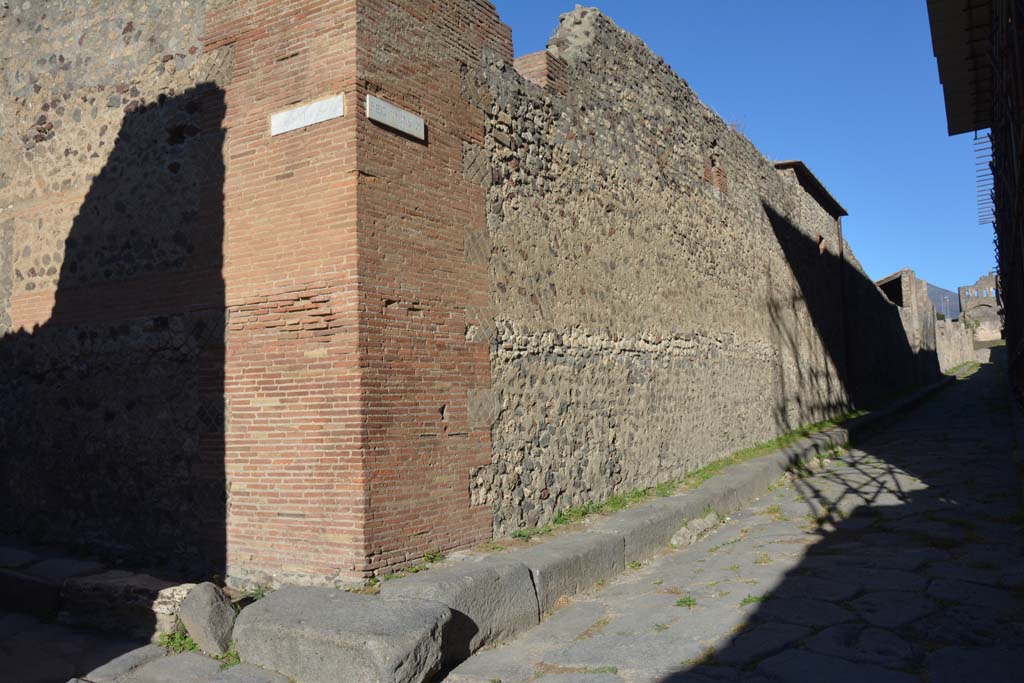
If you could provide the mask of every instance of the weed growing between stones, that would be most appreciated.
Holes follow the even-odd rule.
[[[424,571],[430,568],[430,565],[443,561],[445,558],[444,553],[439,552],[427,553],[423,556],[423,561],[405,568],[392,572],[386,573],[379,577],[379,581],[387,581]]]
[[[684,477],[681,483],[688,488],[696,488],[729,466],[760,457],[790,445],[812,434],[832,428],[845,421],[864,415],[867,411],[857,410],[835,418],[803,426],[773,439],[735,452],[730,455],[709,464]]]
[[[368,595],[376,595],[380,593],[380,583],[392,580],[427,570],[433,564],[443,561],[446,557],[441,551],[425,553],[421,562],[405,568],[387,573],[367,579],[363,585],[357,586],[338,587],[350,593]]]
[[[857,410],[832,419],[806,425],[773,439],[736,452],[713,462],[679,479],[668,480],[652,487],[615,494],[601,502],[592,502],[558,511],[550,523],[540,527],[517,529],[510,534],[512,538],[528,541],[537,536],[544,536],[553,533],[553,525],[559,526],[577,523],[594,514],[609,514],[623,510],[654,497],[668,497],[682,490],[694,489],[732,465],[763,456],[789,445],[807,436],[836,426],[845,421],[868,413],[863,410]],[[823,456],[841,453],[840,447],[834,447]],[[705,515],[714,512],[709,505],[705,511]]]
[[[755,596],[748,594],[740,603],[740,607],[743,607],[752,604],[760,603],[765,599],[764,596]]]
[[[696,606],[697,602],[695,598],[691,596],[685,596],[680,598],[676,601],[675,605],[679,607],[685,607],[691,609]]]
[[[265,586],[256,586],[246,592],[246,596],[252,600],[255,601],[259,600],[267,596],[273,590]]]
[[[177,631],[169,634],[161,634],[158,639],[159,645],[170,653],[179,654],[185,652],[195,651],[199,648],[192,638],[186,633],[181,631]]]
[[[220,670],[225,670],[233,666],[240,664],[240,658],[236,650],[235,643],[232,641],[227,652],[221,655],[214,657],[221,662],[220,666]]]
[[[545,525],[541,527],[518,529],[511,534],[512,537],[520,540],[529,541],[535,536],[548,535],[553,532],[551,525]]]
[[[600,634],[611,621],[611,619],[607,617],[603,617],[597,621],[576,637],[576,640],[583,640],[594,636]]]
[[[685,660],[681,663],[685,666],[690,666],[713,665],[717,662],[717,657],[713,647],[707,646],[701,656],[689,660]]]
[[[957,376],[961,378],[969,377],[979,370],[982,365],[976,361],[967,361],[946,371],[944,374],[948,376]]]

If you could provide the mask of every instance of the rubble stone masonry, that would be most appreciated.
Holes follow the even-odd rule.
[[[835,202],[791,166],[775,166],[704,104],[661,59],[594,9],[565,14],[547,51],[513,60],[511,36],[488,0],[190,0],[126,3],[32,2],[0,4],[0,332],[0,458],[4,530],[141,563],[228,576],[234,584],[351,581],[552,519],[556,511],[680,476],[729,452],[902,390],[933,372],[908,339],[898,312],[866,276],[843,239]],[[271,136],[271,115],[336,95],[344,101],[343,116]],[[367,94],[425,121],[425,140],[366,118]]]
[[[471,333],[492,338],[491,370],[499,405],[490,463],[474,471],[473,502],[493,510],[496,533],[549,522],[559,510],[675,478],[745,446],[846,411],[856,388],[877,396],[916,381],[914,370],[899,365],[914,358],[897,312],[871,283],[841,239],[837,218],[803,186],[793,170],[778,170],[706,105],[656,54],[597,11],[581,8],[563,17],[547,51],[568,66],[568,88],[565,97],[537,86],[506,63],[491,61],[473,76],[477,103],[488,114],[485,146],[492,162],[488,204],[492,331],[482,326]],[[843,329],[848,298],[856,298],[862,314]],[[896,369],[878,388],[880,370]]]

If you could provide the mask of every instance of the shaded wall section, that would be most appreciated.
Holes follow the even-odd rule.
[[[133,563],[224,575],[225,538],[224,415],[224,288],[222,276],[225,84],[230,75],[231,51],[204,52],[199,41],[204,4],[180,3],[171,8],[141,5],[131,17],[119,17],[112,4],[91,14],[75,3],[47,3],[44,9],[21,8],[4,16],[4,96],[2,113],[4,144],[2,302],[6,332],[0,340],[0,459],[4,532]]]

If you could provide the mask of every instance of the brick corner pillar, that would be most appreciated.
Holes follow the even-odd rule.
[[[364,576],[364,479],[362,466],[356,250],[356,0],[327,3],[311,0],[286,0],[272,3],[236,0],[208,12],[206,48],[233,45],[233,75],[226,92],[224,280],[227,324],[225,335],[225,469],[227,484],[227,572],[234,585],[294,582],[321,583]]]
[[[483,113],[463,96],[463,74],[478,65],[485,48],[511,62],[511,36],[488,0],[354,0],[327,4],[313,0],[235,0],[208,13],[207,46],[233,45],[232,79],[227,89],[224,272],[227,314],[225,365],[225,463],[228,490],[227,565],[232,584],[349,581],[418,561],[425,553],[469,546],[492,535],[492,512],[469,499],[472,470],[490,462],[490,329],[487,257],[472,241],[486,234],[485,188],[478,171],[464,171],[464,157],[478,158],[483,136]]]
[[[366,426],[364,447],[367,480],[367,570],[375,571],[416,561],[426,553],[465,547],[492,537],[492,510],[471,503],[470,480],[473,469],[490,463],[490,332],[493,328],[486,256],[469,246],[486,233],[486,188],[465,169],[464,159],[480,148],[483,137],[483,113],[463,95],[463,74],[479,65],[483,49],[512,62],[511,34],[487,0],[359,0],[358,67],[359,82],[358,203],[360,325]],[[372,96],[386,115],[393,107],[423,120],[424,136],[401,131],[401,112],[392,121],[367,119],[366,96]]]

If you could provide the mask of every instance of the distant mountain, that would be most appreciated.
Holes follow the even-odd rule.
[[[960,314],[960,308],[958,294],[949,290],[928,283],[928,295],[930,299],[935,307],[937,313],[943,313],[950,319],[958,319]]]

